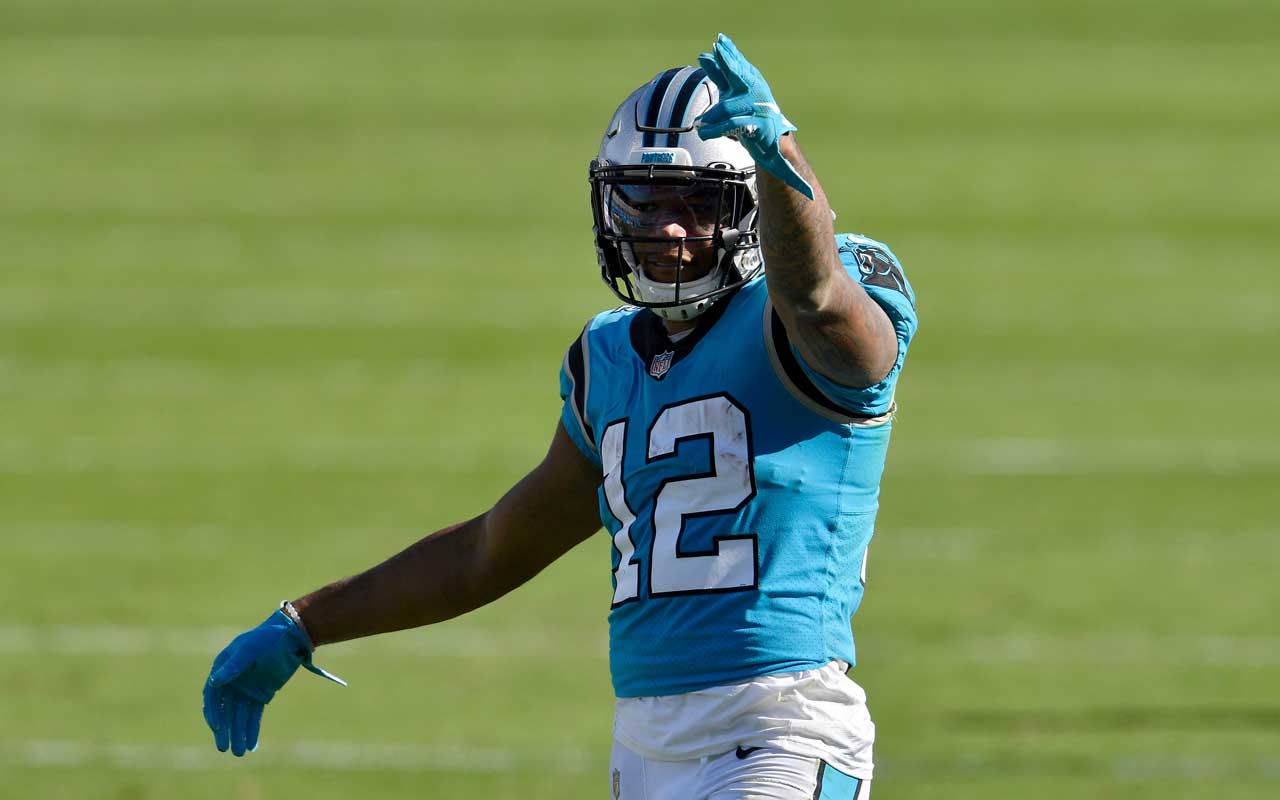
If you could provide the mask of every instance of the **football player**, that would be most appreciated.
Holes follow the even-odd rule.
[[[874,731],[862,689],[845,674],[855,659],[850,619],[859,605],[895,406],[894,390],[917,323],[913,290],[888,247],[858,234],[835,234],[827,199],[761,73],[722,35],[694,67],[669,68],[633,92],[612,116],[589,172],[598,258],[604,280],[627,304],[592,318],[566,352],[559,380],[563,411],[546,458],[484,514],[428,536],[374,568],[287,603],[257,628],[240,635],[218,656],[204,688],[204,713],[219,749],[240,755],[256,746],[262,709],[299,666],[329,676],[310,660],[318,645],[439,622],[482,606],[520,585],[604,525],[611,537],[610,661],[616,701],[609,792],[618,800],[869,797]]]

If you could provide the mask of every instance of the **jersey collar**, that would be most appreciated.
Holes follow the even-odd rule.
[[[738,295],[738,291],[734,291],[714,303],[698,319],[698,324],[685,336],[676,342],[671,342],[662,319],[650,309],[643,309],[634,316],[630,328],[630,338],[633,349],[644,364],[653,366],[656,358],[669,352],[672,354],[667,369],[673,366],[688,355],[700,340],[704,338]],[[665,368],[659,377],[651,368],[650,375],[659,380],[667,374]]]

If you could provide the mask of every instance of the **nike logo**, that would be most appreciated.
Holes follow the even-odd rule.
[[[738,759],[745,759],[755,752],[763,748],[760,747],[752,747],[748,748],[739,746],[736,749],[736,755]]]

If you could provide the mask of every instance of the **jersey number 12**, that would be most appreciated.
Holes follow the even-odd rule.
[[[676,456],[680,443],[696,439],[707,439],[712,459],[706,471],[664,479],[656,492],[652,514],[651,551],[648,558],[649,597],[749,590],[758,585],[757,542],[755,534],[735,534],[715,536],[709,551],[691,552],[680,547],[680,538],[688,518],[735,512],[755,496],[752,445],[746,410],[725,393],[665,406],[651,425],[648,436],[647,464]],[[612,541],[620,556],[615,575],[614,607],[640,597],[641,558],[637,558],[630,530],[637,517],[627,502],[623,472],[627,419],[611,423],[602,436],[601,453],[604,471],[603,489],[609,510],[621,524]]]

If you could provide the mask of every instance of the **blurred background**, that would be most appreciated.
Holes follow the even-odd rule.
[[[372,564],[433,529],[480,512],[540,458],[557,422],[559,361],[588,316],[616,302],[599,280],[590,235],[586,168],[615,104],[662,68],[688,62],[726,30],[770,80],[848,230],[890,242],[916,285],[922,326],[905,371],[865,601],[856,621],[862,683],[878,725],[876,798],[1273,798],[1280,794],[1280,524],[1280,271],[1280,11],[1273,2],[1075,1],[643,4],[276,0],[0,0],[0,796],[20,798],[553,798],[605,796],[612,703],[605,647],[610,542],[600,534],[517,593],[459,622],[325,649],[319,662],[351,681],[346,691],[302,673],[267,709],[260,752],[240,761],[215,753],[197,695],[215,651],[280,601]]]

